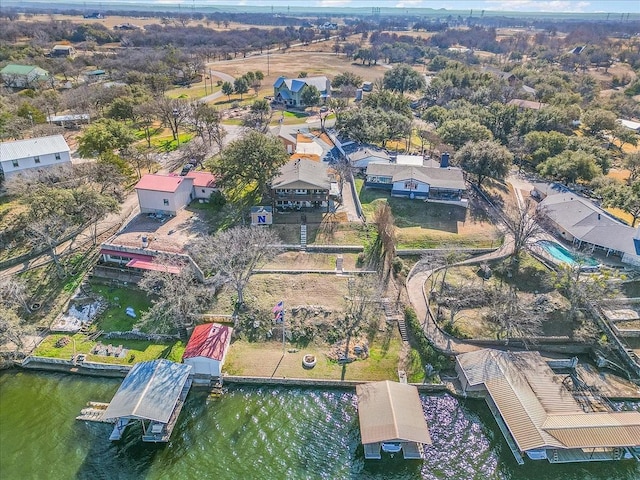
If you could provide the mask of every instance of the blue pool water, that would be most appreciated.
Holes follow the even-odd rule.
[[[537,241],[537,244],[556,260],[560,262],[566,263],[572,266],[578,263],[578,260],[574,254],[561,245],[555,242],[546,240]],[[592,258],[588,257],[582,257],[579,262],[587,267],[593,267],[598,266],[598,262]]]

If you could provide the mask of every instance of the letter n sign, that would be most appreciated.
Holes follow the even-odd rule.
[[[257,217],[257,221],[258,225],[263,225],[267,223],[266,219],[266,215],[258,215]]]

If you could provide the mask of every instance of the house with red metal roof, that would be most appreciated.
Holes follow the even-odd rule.
[[[208,200],[212,193],[217,190],[215,178],[211,173],[191,171],[185,176],[153,174],[144,175],[135,186],[138,197],[141,213],[147,213],[167,215],[176,215],[178,211],[185,207],[194,199],[203,199]]]
[[[141,213],[150,213],[168,215],[176,215],[176,213],[190,203],[194,199],[193,188],[193,179],[175,175],[169,175],[149,174],[143,176],[135,186],[138,198]]]
[[[208,172],[198,171],[190,171],[186,176],[187,179],[193,179],[193,191],[195,199],[203,199],[208,200],[214,192],[219,191],[219,188],[216,187],[216,179],[214,175]]]
[[[187,345],[182,359],[185,364],[192,366],[192,372],[195,376],[220,377],[225,358],[231,341],[232,328],[218,323],[210,323],[197,326],[194,330]]]

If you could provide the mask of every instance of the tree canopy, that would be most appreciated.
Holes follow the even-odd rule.
[[[217,183],[240,197],[245,190],[249,195],[251,201],[257,194],[266,193],[268,184],[278,173],[281,167],[287,162],[289,157],[284,146],[277,138],[253,130],[248,132],[242,137],[232,142],[222,151],[220,156],[213,164],[213,171],[217,178]]]
[[[422,75],[415,70],[410,66],[406,64],[400,64],[385,72],[383,79],[383,84],[386,89],[399,92],[402,96],[406,92],[412,92],[426,88],[426,83]]]
[[[514,156],[504,147],[493,141],[484,140],[477,142],[470,142],[466,144],[456,153],[455,158],[456,162],[467,172],[476,176],[476,182],[479,187],[487,177],[499,180],[504,179],[508,172]]]
[[[538,165],[537,170],[542,175],[562,182],[565,184],[574,183],[578,180],[590,181],[602,173],[602,169],[597,164],[594,156],[581,150],[576,151],[566,150],[555,156],[550,158]]]
[[[490,130],[481,124],[469,120],[457,119],[455,120],[446,120],[436,131],[443,142],[453,146],[456,150],[459,149],[468,142],[478,142],[484,140],[492,140],[493,136]]]

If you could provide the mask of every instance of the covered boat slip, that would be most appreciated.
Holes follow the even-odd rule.
[[[381,459],[381,450],[393,454],[402,450],[404,459],[424,459],[423,445],[432,443],[416,386],[386,381],[357,385],[356,390],[358,401],[358,411],[362,441],[366,459]]]
[[[585,410],[573,393],[551,369],[537,352],[505,352],[486,349],[461,355],[456,358],[456,365],[464,390],[483,390],[487,392],[487,403],[519,464],[525,455],[534,460],[545,459],[552,463],[563,463],[583,461],[616,460],[634,457],[640,442],[640,411],[601,411]]]
[[[152,442],[167,442],[174,427],[191,385],[191,380],[189,376],[191,369],[190,365],[179,364],[165,360],[154,360],[154,361],[138,363],[131,370],[112,399],[103,416],[105,420],[113,419],[117,422],[109,439],[116,440],[121,438],[127,425],[132,421],[136,420],[142,422],[143,432],[143,441]]]

